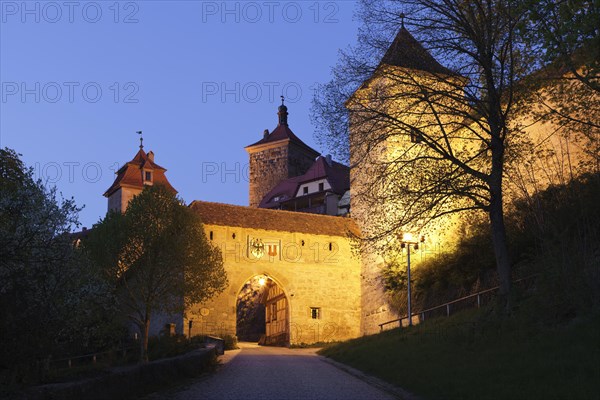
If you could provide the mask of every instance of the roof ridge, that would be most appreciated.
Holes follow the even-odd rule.
[[[327,215],[258,208],[223,203],[195,200],[188,207],[200,215],[202,223],[206,225],[226,226],[271,231],[304,233],[314,235],[344,237],[353,236],[360,237],[360,230],[353,218],[343,217],[338,217]]]
[[[334,216],[325,214],[309,213],[300,213],[295,211],[281,210],[277,209],[261,208],[239,205],[231,204],[227,203],[215,202],[200,200],[193,200],[188,207],[192,207],[196,203],[202,203],[218,205],[222,206],[226,206],[234,208],[242,208],[244,209],[262,212],[288,214],[293,217],[296,217],[300,214],[303,216],[319,218],[328,218],[338,220],[348,220],[355,221],[351,218],[347,217]]]

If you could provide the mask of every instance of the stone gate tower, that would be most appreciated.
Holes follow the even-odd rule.
[[[249,205],[257,208],[265,195],[282,180],[304,174],[314,162],[319,153],[300,140],[291,130],[288,125],[288,113],[282,97],[282,103],[278,110],[279,122],[277,127],[270,133],[265,129],[263,139],[244,148],[249,154]]]

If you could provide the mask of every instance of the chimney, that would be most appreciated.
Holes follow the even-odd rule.
[[[148,159],[153,162],[154,162],[154,155],[153,151],[149,151],[147,154]]]
[[[263,133],[263,139],[266,139],[269,135],[269,130],[267,129],[265,129]]]
[[[328,154],[325,156],[325,160],[329,166],[332,166],[332,156],[329,154]]]

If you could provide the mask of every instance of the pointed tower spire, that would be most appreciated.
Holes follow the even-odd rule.
[[[452,71],[441,65],[411,34],[404,26],[405,13],[400,14],[401,22],[401,27],[397,35],[381,60],[380,65],[383,64],[428,72],[433,73],[437,73],[449,75],[455,75]]]
[[[136,131],[137,134],[140,135],[140,143],[139,148],[142,149],[143,149],[143,140],[142,131]]]
[[[288,115],[287,108],[284,104],[284,97],[282,94],[281,98],[282,104],[279,106],[278,111],[279,121],[279,125],[283,125],[287,126],[288,124]]]

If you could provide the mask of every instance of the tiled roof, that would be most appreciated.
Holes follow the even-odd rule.
[[[260,140],[247,146],[246,149],[256,146],[273,142],[279,142],[277,141],[287,140],[315,153],[315,157],[320,153],[318,152],[307,145],[293,133],[288,124],[288,116],[287,107],[282,104],[278,109],[279,122],[277,127],[270,133],[265,129],[265,136]]]
[[[324,215],[265,209],[201,201],[194,201],[189,207],[199,214],[203,223],[209,225],[230,226],[287,232],[297,232],[310,234],[336,236],[361,236],[355,221],[349,218],[337,217]]]
[[[333,192],[342,195],[350,188],[349,168],[342,164],[332,161],[331,166],[322,155],[313,164],[306,173],[300,176],[287,179],[282,181],[266,194],[259,205],[260,208],[271,208],[280,203],[278,202],[270,201],[276,196],[280,197],[283,202],[295,197],[300,185],[304,183],[326,178],[330,185]]]
[[[147,168],[152,169],[161,169],[166,172],[166,169],[160,166],[153,161],[149,158],[147,153],[145,153],[143,149],[140,149],[136,155],[134,157],[129,163],[131,163],[139,165],[143,165]],[[121,169],[125,168],[125,166],[124,165]],[[152,153],[154,152],[149,152]]]
[[[384,64],[435,73],[451,75],[456,75],[456,74],[438,63],[432,55],[410,34],[406,28],[402,27],[382,59],[379,65]]]
[[[134,158],[121,167],[117,172],[117,176],[114,182],[104,194],[106,198],[116,191],[122,186],[131,186],[140,188],[144,188],[143,171],[144,169],[152,171],[152,178],[153,184],[161,184],[174,193],[178,193],[177,192],[168,181],[165,175],[166,169],[153,162],[144,151],[143,149],[140,149]]]
[[[280,124],[266,137],[250,145],[245,147],[248,148],[263,144],[289,139],[293,143],[294,143],[311,151],[318,155],[319,153],[306,144],[292,132],[288,125]]]

